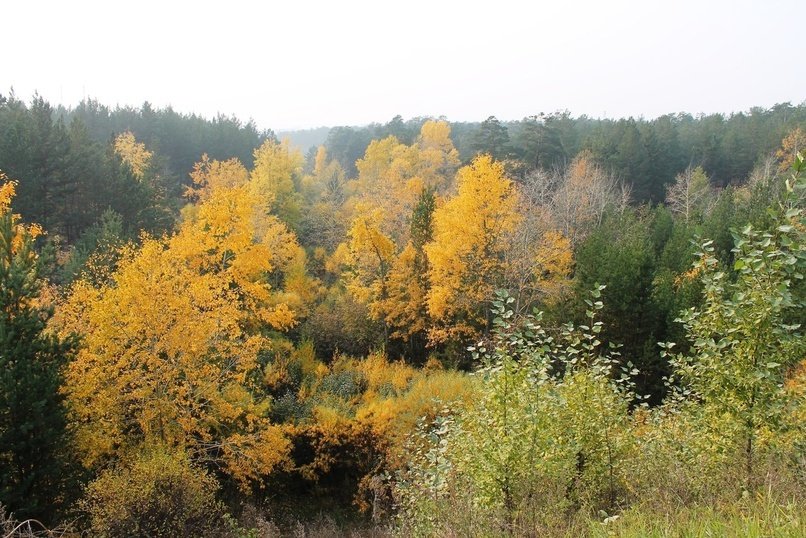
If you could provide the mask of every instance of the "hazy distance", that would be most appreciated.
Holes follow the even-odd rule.
[[[172,106],[175,110],[210,117],[220,113],[255,120],[259,127],[278,130],[387,121],[391,116],[444,116],[453,121],[480,120],[492,114],[506,121],[560,109],[596,117],[656,116],[671,112],[731,112],[783,102],[801,103],[806,97],[806,72],[799,63],[804,49],[800,30],[804,5],[796,1],[677,1],[447,2],[413,0],[404,2],[322,1],[292,2],[158,2],[147,0],[133,3],[87,2],[9,2],[4,5],[4,52],[0,58],[0,93],[5,94],[13,87],[19,98],[28,99],[36,91],[52,103],[73,106],[87,96],[106,104]]]

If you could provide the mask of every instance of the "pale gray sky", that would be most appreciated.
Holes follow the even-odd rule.
[[[219,112],[254,119],[261,128],[280,129],[388,121],[393,116],[443,115],[452,120],[481,120],[492,114],[507,120],[566,108],[575,115],[652,117],[669,112],[730,112],[787,101],[799,103],[806,99],[805,45],[802,36],[806,7],[801,0],[531,1],[494,0],[485,2],[428,0],[374,1],[157,1],[115,2],[6,0],[2,5],[3,30],[0,57],[0,93],[7,94],[12,85],[20,98],[29,99],[35,90],[54,104],[76,105],[85,95],[110,105],[171,105],[177,110],[211,116]]]

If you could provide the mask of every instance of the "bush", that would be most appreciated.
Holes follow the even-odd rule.
[[[91,528],[94,535],[108,538],[126,537],[229,536],[229,519],[222,504],[214,498],[219,486],[215,479],[202,470],[191,465],[184,455],[155,450],[140,455],[129,465],[107,470],[88,486],[82,505],[89,515]]]
[[[516,322],[509,306],[513,299],[502,291],[493,305],[495,332],[492,342],[482,343],[474,348],[482,366],[476,373],[481,385],[477,399],[468,405],[445,410],[445,415],[423,424],[420,437],[413,439],[411,465],[398,476],[396,491],[405,530],[418,534],[441,534],[446,528],[463,535],[468,530],[519,535],[528,528],[543,534],[564,526],[570,510],[612,510],[626,501],[626,470],[635,455],[628,406],[635,397],[625,375],[616,375],[616,352],[602,347],[599,337],[603,325],[594,319],[602,302],[589,301],[588,324],[575,328],[567,325],[557,339],[540,326],[540,315]],[[599,297],[601,286],[595,290],[593,300]]]

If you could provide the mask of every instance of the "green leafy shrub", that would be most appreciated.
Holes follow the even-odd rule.
[[[787,375],[806,353],[800,322],[803,315],[804,299],[802,282],[806,259],[803,216],[798,193],[806,183],[800,173],[804,161],[799,157],[795,176],[787,183],[789,192],[781,207],[770,211],[771,221],[767,229],[758,230],[749,224],[735,234],[734,261],[735,280],[731,280],[727,269],[716,259],[711,241],[703,242],[694,269],[703,283],[703,306],[683,311],[681,318],[691,347],[689,353],[673,354],[671,343],[662,346],[675,369],[678,388],[677,398],[686,417],[682,418],[701,441],[701,447],[691,440],[685,445],[686,457],[697,458],[687,464],[714,482],[718,476],[705,474],[707,470],[725,477],[730,474],[746,492],[765,481],[769,465],[785,467],[779,457],[794,450],[792,433],[800,428],[790,420],[795,402],[785,386]]]
[[[613,509],[626,499],[625,471],[635,450],[628,407],[635,395],[631,392],[627,374],[618,368],[618,352],[604,347],[598,337],[603,327],[595,315],[603,307],[599,299],[602,287],[597,287],[589,301],[588,323],[577,327],[569,325],[553,336],[540,323],[540,313],[517,321],[509,305],[514,299],[500,291],[493,308],[495,330],[492,341],[471,348],[481,365],[476,373],[481,385],[477,400],[464,408],[448,410],[438,419],[421,426],[419,437],[412,442],[412,465],[398,477],[397,492],[405,528],[415,533],[440,534],[447,526],[457,533],[467,522],[467,510],[473,510],[477,519],[475,525],[492,533],[509,532],[519,533],[525,529],[550,529],[562,526],[570,509]],[[460,520],[452,522],[448,514],[456,514]]]

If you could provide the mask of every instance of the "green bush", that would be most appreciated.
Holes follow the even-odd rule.
[[[603,325],[594,318],[602,306],[598,299],[602,288],[598,286],[589,302],[588,323],[579,327],[566,326],[558,336],[551,336],[540,324],[540,315],[516,321],[509,306],[513,299],[501,292],[493,309],[495,329],[492,341],[472,348],[482,366],[476,371],[482,386],[478,399],[465,408],[449,410],[431,424],[422,424],[419,438],[412,442],[412,464],[397,479],[397,494],[405,529],[416,534],[440,534],[448,528],[458,533],[471,532],[467,515],[474,513],[473,533],[483,532],[523,534],[528,529],[545,533],[564,525],[568,514],[578,509],[611,511],[626,500],[626,470],[635,451],[628,404],[635,398],[626,375],[617,367],[617,352],[602,345],[599,336]]]

